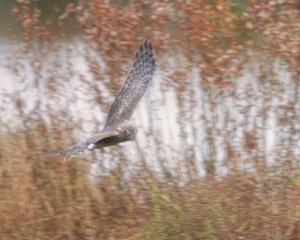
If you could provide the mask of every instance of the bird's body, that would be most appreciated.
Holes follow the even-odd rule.
[[[70,153],[70,155],[78,154],[86,149],[91,150],[97,148],[101,148],[118,144],[119,143],[127,141],[131,141],[135,139],[136,129],[129,121],[139,101],[145,93],[147,88],[153,77],[155,66],[155,60],[151,42],[145,40],[139,47],[136,53],[134,62],[126,80],[110,108],[103,131],[79,143],[61,150],[56,150],[49,153],[48,156],[51,156],[59,154]]]
[[[94,148],[98,148],[98,149],[114,145],[121,143],[121,142],[132,141],[135,139],[136,132],[137,132],[136,128],[128,123],[124,123],[115,130],[116,134],[111,135],[113,136],[106,137],[102,139],[95,143],[89,145],[88,148],[89,150],[93,150]]]

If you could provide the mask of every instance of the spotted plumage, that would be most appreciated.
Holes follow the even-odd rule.
[[[84,141],[61,150],[55,150],[46,154],[49,156],[60,154],[69,153],[70,156],[77,154],[87,149],[92,150],[96,148],[101,148],[117,144],[122,142],[134,140],[136,133],[136,128],[129,123],[129,121],[138,103],[146,91],[148,86],[152,79],[155,67],[155,60],[151,42],[149,40],[145,40],[139,47],[135,55],[135,58],[126,80],[111,106],[108,114],[104,128],[100,133],[89,138]]]

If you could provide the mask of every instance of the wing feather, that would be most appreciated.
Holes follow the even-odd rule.
[[[49,157],[67,153],[71,153],[71,155],[76,155],[82,152],[87,149],[92,144],[94,144],[101,140],[106,138],[108,137],[117,136],[118,134],[118,132],[117,131],[113,131],[109,132],[110,131],[104,131],[89,138],[84,141],[71,146],[64,149],[59,149],[51,151],[50,151],[44,156]]]
[[[125,82],[124,83],[119,93],[112,104],[108,114],[105,126],[105,129],[119,124],[124,121],[129,120],[132,114],[138,103],[146,91],[149,84],[153,77],[155,66],[155,62],[153,50],[150,40],[145,40],[139,47],[135,55],[135,59],[132,65],[132,67]]]

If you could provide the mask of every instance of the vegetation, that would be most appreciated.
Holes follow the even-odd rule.
[[[298,0],[261,1],[257,0],[123,1],[81,0],[60,2],[58,6],[42,7],[39,1],[19,0],[14,2],[11,11],[21,32],[21,45],[7,54],[6,63],[15,90],[0,89],[0,239],[153,239],[300,239],[300,175],[299,160],[300,128],[299,124],[300,108],[299,94],[300,72],[300,4]],[[88,136],[90,130],[96,131],[103,125],[105,112],[112,99],[106,95],[114,96],[121,84],[120,78],[125,74],[137,46],[145,38],[152,39],[159,65],[159,87],[154,84],[152,92],[157,91],[148,108],[151,114],[139,110],[147,119],[148,128],[138,130],[141,137],[136,148],[134,143],[95,152],[64,161],[62,156],[46,158],[38,154],[44,150],[71,144],[77,141],[79,131]],[[177,107],[173,117],[163,114],[170,107],[158,108],[167,104],[169,91],[176,94],[171,100]],[[18,31],[9,30],[11,42],[18,41]],[[85,60],[74,65],[74,57],[79,55]],[[176,147],[169,140],[181,136]],[[171,135],[165,134],[163,128],[170,128]],[[80,45],[71,37],[80,37]],[[168,117],[168,124],[163,122],[164,115]],[[80,68],[86,63],[85,74]],[[5,82],[4,76],[0,76],[0,82]]]

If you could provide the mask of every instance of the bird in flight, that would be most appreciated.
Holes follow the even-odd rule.
[[[136,52],[132,66],[126,80],[111,106],[103,129],[100,133],[90,137],[84,141],[63,149],[51,151],[47,155],[47,157],[62,154],[69,154],[68,158],[81,152],[87,149],[92,150],[96,148],[101,148],[117,144],[122,142],[134,140],[137,130],[129,121],[138,103],[146,91],[148,86],[152,79],[155,68],[155,61],[153,49],[150,40],[144,40]]]

